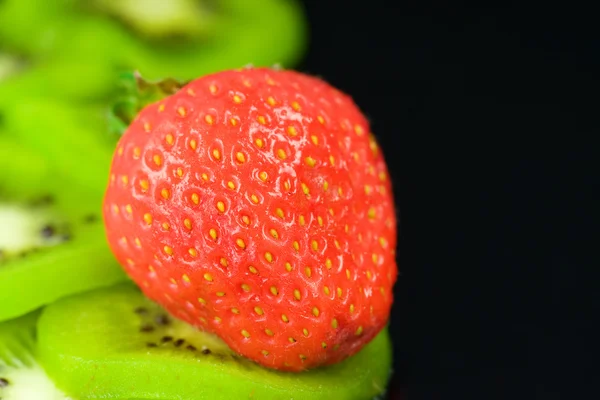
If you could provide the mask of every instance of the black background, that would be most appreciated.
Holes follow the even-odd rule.
[[[599,248],[590,235],[597,221],[591,189],[598,189],[599,109],[600,37],[592,9],[579,8],[572,3],[550,4],[515,3],[473,8],[444,0],[400,1],[350,1],[322,0],[305,2],[312,33],[310,53],[299,70],[319,75],[353,96],[370,120],[386,155],[394,183],[400,218],[399,279],[392,319],[396,369],[391,388],[391,399],[447,399],[476,397],[482,399],[565,399],[598,398],[591,390],[593,357],[592,341],[586,340],[599,310],[596,270],[600,268],[599,257],[587,249]]]

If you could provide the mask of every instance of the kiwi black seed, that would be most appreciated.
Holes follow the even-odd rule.
[[[134,310],[134,313],[141,315],[147,315],[148,313],[148,309],[144,307],[139,307]]]
[[[164,314],[159,314],[161,315],[156,316],[155,321],[157,325],[161,326],[165,326],[169,325],[170,321],[169,317],[168,316]]]
[[[140,320],[139,332],[149,334],[154,332],[158,329],[164,329],[172,323],[170,319],[165,313],[156,313],[152,315],[148,309],[148,308],[139,306],[133,310]],[[158,341],[161,345],[171,344],[175,348],[180,348],[187,342],[182,338],[175,338],[172,336],[166,335],[161,337]],[[193,344],[188,344],[184,349],[194,352],[198,350]],[[153,342],[146,343],[146,348],[154,348],[159,347],[159,344]],[[211,354],[211,350],[206,348],[201,351],[203,355]]]
[[[91,224],[95,223],[99,221],[99,217],[95,214],[88,214],[84,216],[83,221],[83,222],[87,224]]]
[[[5,388],[9,386],[10,382],[9,383],[8,379],[2,378],[0,378],[0,388]]]
[[[53,196],[49,194],[45,194],[36,198],[31,201],[30,205],[33,207],[48,206],[52,205],[55,201],[54,197]]]
[[[43,238],[49,238],[55,235],[56,233],[56,229],[51,225],[45,225],[41,230],[40,232]]]

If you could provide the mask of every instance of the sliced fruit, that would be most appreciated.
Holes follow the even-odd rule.
[[[183,40],[190,40],[209,37],[215,21],[216,14],[209,1],[187,0],[173,0],[166,2],[162,0],[93,0],[88,2],[88,7],[95,11],[104,13],[117,19],[130,28],[144,37],[157,39],[176,38]]]
[[[249,63],[257,65],[271,65],[275,63],[291,66],[297,62],[305,50],[307,29],[302,10],[297,0],[175,0],[167,2],[155,0],[117,0],[68,1],[4,0],[0,5],[0,39],[12,49],[36,56],[70,58],[74,60],[96,60],[102,63],[108,60],[113,68],[138,69],[147,77],[153,79],[168,76],[186,79],[225,68],[237,68]]]
[[[45,159],[36,152],[0,138],[0,223],[2,227],[0,231],[0,321],[19,316],[64,296],[126,280],[125,275],[114,260],[107,246],[100,217],[101,198],[94,194],[89,194],[49,168]]]
[[[31,57],[16,57],[8,53],[2,53],[0,48],[0,104],[14,102],[21,98],[30,98],[34,97],[48,98],[71,99],[77,101],[87,101],[100,98],[107,98],[114,89],[114,80],[115,72],[107,62],[91,61],[83,59],[75,60],[55,58],[51,60],[36,60]]]
[[[303,11],[296,0],[228,0],[208,1],[204,3],[211,3],[217,15],[212,18],[217,20],[210,25],[211,36],[195,45],[181,46],[167,42],[161,46],[149,45],[132,47],[131,56],[128,61],[128,66],[135,66],[146,78],[155,79],[171,76],[180,79],[188,79],[225,69],[241,67],[248,64],[259,66],[270,66],[276,63],[289,68],[299,62],[306,46],[307,28],[304,19]]]
[[[0,399],[5,400],[68,400],[65,394],[58,390],[42,369],[37,363],[34,357],[35,347],[35,327],[39,312],[34,312],[20,318],[0,323]]]
[[[41,177],[45,177],[49,176],[48,163],[45,159],[35,152],[17,143],[13,140],[8,139],[8,133],[0,130],[0,172],[0,193],[12,193],[14,200],[21,200],[30,197],[35,197],[39,191],[38,187]]]
[[[105,115],[101,107],[69,104],[55,99],[48,99],[21,97],[11,102],[0,99],[0,109],[2,113],[2,125],[7,137],[44,156],[50,167],[57,173],[86,190],[100,194],[107,182],[111,154],[117,137],[109,135]],[[65,191],[65,187],[60,187],[55,180],[55,190]],[[0,86],[0,98],[3,92]],[[5,162],[12,162],[12,157]]]
[[[132,285],[126,284],[111,288],[98,290],[60,300],[44,309],[38,325],[39,354],[41,362],[58,387],[77,397],[90,398],[187,399],[300,399],[304,400],[325,399],[370,399],[384,392],[390,372],[391,362],[390,340],[385,330],[359,353],[339,364],[298,374],[269,370],[235,354],[217,337],[169,317],[164,310],[146,298]]]

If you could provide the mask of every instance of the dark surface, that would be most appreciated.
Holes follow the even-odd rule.
[[[301,70],[321,76],[352,95],[371,120],[389,162],[400,214],[399,280],[392,320],[396,366],[391,399],[447,399],[476,397],[482,399],[572,399],[600,397],[592,388],[592,341],[587,340],[599,310],[598,291],[598,255],[588,249],[598,248],[598,241],[591,239],[592,227],[598,223],[591,191],[598,188],[598,148],[600,83],[600,42],[592,9],[578,9],[574,6],[525,5],[468,9],[443,1],[321,1],[305,1],[312,26],[311,51]]]

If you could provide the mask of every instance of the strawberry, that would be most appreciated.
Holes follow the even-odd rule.
[[[221,337],[233,350],[269,368],[296,371],[336,363],[358,351],[382,329],[388,321],[397,269],[395,261],[396,225],[391,186],[383,158],[367,122],[351,98],[321,80],[293,71],[253,68],[216,73],[194,80],[172,95],[143,109],[129,126],[117,146],[104,205],[104,217],[110,247],[121,264],[146,295],[162,305],[174,316]]]

